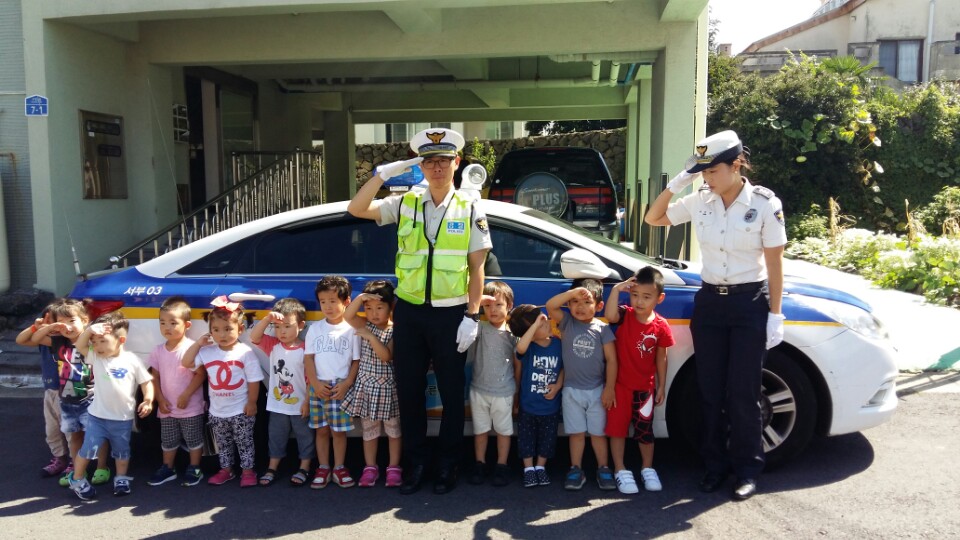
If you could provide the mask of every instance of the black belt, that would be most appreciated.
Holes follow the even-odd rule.
[[[767,283],[764,281],[756,282],[737,284],[725,285],[716,285],[703,282],[701,288],[703,290],[715,294],[722,295],[737,294],[752,293],[766,288]]]

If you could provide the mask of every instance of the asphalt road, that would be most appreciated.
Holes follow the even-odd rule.
[[[369,489],[329,487],[321,491],[287,486],[291,463],[285,463],[280,482],[269,488],[240,489],[236,481],[220,487],[147,486],[144,481],[159,463],[159,452],[135,446],[133,495],[117,499],[105,488],[97,502],[82,503],[52,479],[41,479],[37,471],[49,458],[43,441],[41,404],[36,390],[0,391],[0,421],[5,469],[0,481],[0,535],[4,538],[48,538],[70,536],[89,538],[253,538],[322,533],[339,537],[524,538],[598,538],[681,536],[701,538],[943,538],[960,536],[960,475],[957,471],[957,450],[960,446],[960,395],[956,383],[959,373],[934,378],[918,375],[903,396],[895,420],[863,433],[816,440],[800,459],[761,477],[760,494],[745,503],[730,502],[726,492],[706,495],[695,490],[700,471],[696,456],[667,441],[658,441],[656,463],[665,491],[631,496],[599,491],[592,481],[580,492],[565,492],[560,486],[566,455],[559,455],[551,470],[554,485],[524,490],[516,479],[506,488],[467,485],[463,480],[453,493],[437,497],[427,489],[408,497],[382,487]],[[359,474],[360,441],[351,441],[354,471]],[[628,454],[628,464],[637,467],[640,460],[635,450]],[[208,473],[217,468],[214,458],[204,458]]]

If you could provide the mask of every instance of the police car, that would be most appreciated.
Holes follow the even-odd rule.
[[[70,296],[95,300],[98,310],[120,308],[132,324],[126,348],[144,357],[161,341],[157,319],[160,304],[169,296],[183,295],[193,308],[192,339],[208,331],[204,319],[212,299],[222,294],[243,302],[250,323],[265,316],[276,299],[289,296],[300,299],[308,309],[308,323],[322,318],[313,290],[322,275],[339,274],[349,279],[356,294],[369,279],[393,279],[397,229],[352,217],[346,212],[347,202],[338,202],[282,213],[226,230],[134,267],[97,273],[78,283]],[[864,430],[890,420],[897,406],[895,352],[868,305],[847,293],[787,276],[782,309],[787,317],[784,342],[769,352],[763,375],[763,438],[770,465],[798,455],[815,434],[836,435]],[[607,294],[612,285],[629,277],[646,264],[658,267],[665,277],[666,299],[657,309],[671,323],[677,344],[669,349],[667,400],[656,412],[654,427],[657,437],[675,436],[694,442],[698,435],[698,412],[694,356],[689,326],[694,296],[702,282],[695,266],[687,263],[663,263],[536,210],[489,199],[477,201],[488,217],[493,247],[486,269],[487,278],[506,281],[515,291],[515,302],[542,305],[552,296],[569,288],[572,278],[591,277],[603,279]],[[436,433],[439,399],[430,388],[431,428]]]

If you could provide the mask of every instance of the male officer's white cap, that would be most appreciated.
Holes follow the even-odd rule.
[[[718,164],[732,160],[739,156],[743,151],[742,143],[736,133],[731,130],[726,130],[707,137],[696,144],[694,153],[687,161],[685,167],[688,173],[696,173]]]
[[[425,158],[430,157],[456,157],[458,153],[464,146],[465,142],[463,136],[459,133],[453,130],[445,128],[429,128],[419,132],[411,139],[409,144],[412,151]]]

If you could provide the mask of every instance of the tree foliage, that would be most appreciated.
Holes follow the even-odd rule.
[[[616,119],[614,120],[579,120],[557,121],[529,121],[525,123],[524,127],[532,136],[539,136],[589,131],[618,129],[626,126],[626,120],[622,119]]]
[[[960,184],[960,95],[955,87],[937,84],[921,86],[898,95],[869,76],[871,66],[862,66],[855,58],[843,57],[824,60],[799,56],[777,73],[766,77],[740,73],[735,60],[711,55],[709,90],[708,133],[733,128],[751,151],[751,179],[771,187],[783,201],[787,214],[804,212],[814,204],[824,205],[830,197],[837,200],[845,213],[859,217],[859,227],[888,230],[904,229],[906,223],[905,198],[915,207],[928,203],[944,185]]]

